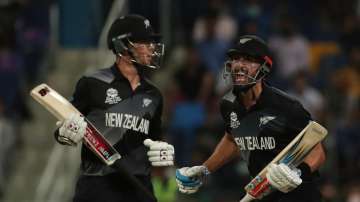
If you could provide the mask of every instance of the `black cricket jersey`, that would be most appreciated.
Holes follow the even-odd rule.
[[[147,148],[143,145],[143,141],[147,138],[155,140],[159,140],[161,135],[161,119],[163,100],[161,93],[151,82],[142,77],[138,87],[133,91],[129,82],[122,74],[114,64],[112,67],[99,70],[88,75],[83,76],[78,82],[71,102],[102,134],[114,147],[122,156],[121,161],[122,166],[132,174],[138,176],[150,176],[150,163],[147,156]],[[117,172],[112,168],[107,166],[83,144],[81,155],[81,175],[87,175],[100,176]]]
[[[280,90],[263,83],[263,90],[256,104],[247,110],[241,102],[239,97],[235,96],[231,90],[222,98],[220,105],[221,114],[225,122],[226,131],[232,135],[240,151],[242,159],[246,161],[249,171],[252,176],[256,176],[279,152],[291,142],[294,138],[308,123],[311,119],[311,115],[306,111],[300,103]]]

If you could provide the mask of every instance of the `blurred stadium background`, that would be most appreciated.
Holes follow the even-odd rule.
[[[166,139],[175,145],[177,166],[199,164],[208,157],[223,134],[222,123],[216,104],[229,85],[222,81],[221,72],[226,50],[240,34],[257,34],[268,41],[275,57],[275,68],[267,81],[300,99],[316,120],[327,127],[330,133],[325,142],[327,153],[326,165],[322,168],[319,186],[326,202],[360,202],[360,125],[359,120],[360,70],[360,0],[127,0],[0,0],[0,201],[9,202],[70,202],[79,165],[79,148],[65,148],[55,143],[52,133],[55,128],[55,119],[29,97],[29,90],[39,83],[46,82],[65,96],[70,97],[77,79],[85,72],[111,65],[114,57],[106,48],[105,41],[108,28],[113,19],[126,13],[136,13],[148,17],[157,31],[163,34],[163,40],[166,44],[166,57],[162,69],[150,76],[163,92],[165,99],[164,118],[164,134]],[[238,161],[234,161],[212,175],[199,193],[189,196],[179,194],[175,188],[173,170],[154,172],[155,189],[160,202],[190,201],[213,202],[224,202],[237,201],[243,195],[243,187],[248,181],[246,168]]]

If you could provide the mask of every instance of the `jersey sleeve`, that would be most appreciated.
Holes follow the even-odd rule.
[[[72,97],[70,101],[85,117],[89,111],[89,99],[88,98],[90,94],[89,93],[90,86],[88,86],[88,82],[86,78],[87,77],[82,77],[77,83]]]
[[[223,120],[225,131],[230,134],[231,134],[230,122],[229,115],[229,105],[228,101],[224,100],[221,100],[220,105],[220,112]]]
[[[291,110],[290,108],[291,113],[289,113],[291,118],[289,121],[292,122],[287,125],[291,128],[289,129],[292,130],[297,134],[304,128],[305,128],[308,123],[312,120],[312,118],[309,112],[304,108],[300,102],[294,102],[292,105]]]
[[[161,94],[160,93],[156,96],[159,96],[159,103],[156,110],[153,118],[151,122],[150,129],[150,134],[153,140],[161,140],[162,138],[162,127],[161,129],[162,124],[162,120],[163,104],[163,98]]]

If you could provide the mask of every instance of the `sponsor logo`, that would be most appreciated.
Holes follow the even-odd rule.
[[[148,98],[144,98],[143,101],[142,107],[145,108],[143,107],[148,107],[152,102],[152,100]]]
[[[117,90],[113,88],[109,88],[106,92],[107,96],[105,102],[105,103],[110,104],[115,104],[121,101],[122,99],[118,96],[118,92]]]
[[[234,129],[234,128],[238,128],[240,124],[240,123],[238,119],[237,114],[235,112],[231,112],[230,115],[230,127]]]
[[[259,127],[260,127],[266,124],[270,121],[275,119],[277,117],[273,116],[264,116],[260,118]]]

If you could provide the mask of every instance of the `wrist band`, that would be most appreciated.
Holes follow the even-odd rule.
[[[304,177],[306,178],[311,177],[311,169],[309,165],[304,162],[302,163],[296,168],[300,169],[301,173],[301,177],[303,178]]]

